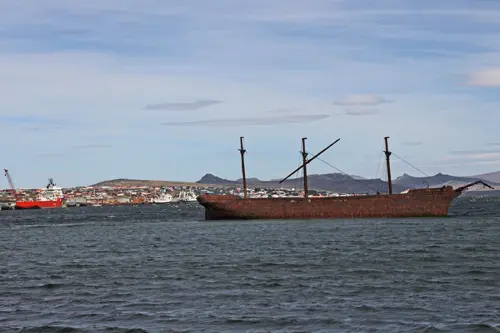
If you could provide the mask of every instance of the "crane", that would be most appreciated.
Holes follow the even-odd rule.
[[[15,197],[17,198],[18,196],[18,194],[16,190],[12,179],[7,169],[4,169],[5,173],[5,175],[7,178],[10,186],[12,190]]]

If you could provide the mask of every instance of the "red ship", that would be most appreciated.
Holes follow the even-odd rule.
[[[390,167],[390,157],[391,153],[388,148],[388,137],[385,138],[385,151],[387,167],[388,185],[388,194],[358,195],[353,195],[333,197],[310,197],[308,193],[307,172],[306,165],[316,158],[340,140],[334,142],[310,159],[307,159],[307,153],[305,147],[306,138],[302,138],[302,150],[303,164],[280,182],[281,183],[303,168],[304,174],[304,198],[291,197],[275,198],[248,198],[245,172],[244,155],[246,151],[243,147],[243,137],[240,137],[244,198],[234,195],[201,195],[196,199],[205,209],[205,220],[282,219],[373,218],[382,217],[386,218],[405,217],[440,217],[447,216],[451,202],[465,190],[473,185],[480,184],[493,188],[480,180],[455,189],[451,186],[446,186],[435,188],[411,189],[399,194],[393,194]]]
[[[22,199],[19,193],[15,189],[12,179],[7,169],[4,169],[6,176],[17,200],[16,202],[15,209],[40,209],[55,208],[59,208],[63,206],[64,195],[61,187],[56,186],[52,178],[49,181],[45,188],[37,190],[37,194],[35,198],[26,200]]]
[[[54,208],[58,208],[62,207],[63,199],[59,198],[55,200],[44,200],[24,201],[20,201],[16,202],[16,204],[15,208],[18,209],[41,209]]]

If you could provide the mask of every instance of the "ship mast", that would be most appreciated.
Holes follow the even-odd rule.
[[[391,194],[393,193],[392,188],[392,183],[390,165],[390,157],[391,153],[389,150],[388,145],[388,141],[389,137],[386,137],[384,138],[385,142],[385,152],[386,158],[387,172],[388,180],[389,194]]]
[[[239,150],[241,154],[242,175],[243,184],[244,196],[245,200],[247,197],[247,188],[246,177],[245,166],[244,155],[246,151],[244,148],[243,143],[243,138],[245,137],[240,137],[240,148]]]
[[[304,198],[308,199],[308,189],[307,170],[307,166],[306,168],[307,161],[307,157],[308,153],[306,152],[305,143],[306,137],[303,137],[302,140],[302,149],[303,167],[303,171],[304,191]]]
[[[305,198],[308,198],[308,193],[307,176],[306,165],[313,161],[315,159],[327,150],[332,146],[337,143],[340,139],[338,139],[329,145],[321,151],[314,156],[308,160],[307,159],[307,153],[305,147],[305,140],[308,138],[302,138],[302,150],[303,162],[300,166],[279,182],[280,184],[282,183],[301,169],[304,168],[304,194]]]

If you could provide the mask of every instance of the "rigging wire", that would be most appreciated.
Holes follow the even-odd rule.
[[[299,179],[300,174],[301,173],[297,172],[295,178],[295,187],[297,190],[297,192],[299,192],[301,188],[301,185]],[[299,166],[303,164],[301,155],[299,155],[299,159],[298,166]],[[302,172],[302,177],[304,177],[303,173],[303,169]]]
[[[427,177],[431,177],[425,173],[405,160],[404,159],[400,157],[396,154],[392,152],[392,156],[393,155],[401,160],[413,168],[421,173]]]
[[[349,176],[348,174],[332,165],[329,163],[318,157],[317,158],[317,159],[328,165],[341,173],[345,175]],[[375,189],[364,183],[358,179],[351,177],[354,180],[358,182],[364,186],[377,193],[378,195],[379,191]]]
[[[431,177],[430,176],[404,159],[393,152],[391,152],[391,154],[410,166],[427,177]],[[317,159],[324,163],[343,174],[349,176],[347,173],[341,170],[322,159],[318,157],[317,158]],[[361,180],[351,177],[354,180],[358,182],[369,189],[377,193],[378,194],[379,192],[380,194],[379,189],[375,189],[361,181]],[[381,160],[382,162],[382,155],[385,151],[382,151],[378,163],[376,177],[379,175]],[[297,181],[298,179],[298,174],[296,177]],[[299,165],[304,163],[299,162]],[[308,154],[312,154],[311,153],[307,151]],[[302,169],[302,175],[304,174]]]
[[[382,150],[381,153],[379,157],[378,162],[377,172],[375,176],[375,178],[376,180],[379,176],[380,167],[383,162],[383,156],[382,156],[384,152]],[[379,183],[378,187],[377,188],[377,192],[380,191],[380,188],[383,183]],[[383,182],[382,176],[383,175],[380,175],[380,178]]]
[[[383,151],[382,151],[379,157],[378,162],[377,171],[375,177],[376,180],[379,174],[381,161],[382,161],[382,157]]]

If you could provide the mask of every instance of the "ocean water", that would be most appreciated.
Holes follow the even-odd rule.
[[[203,222],[203,209],[196,204],[161,206],[74,208],[40,211],[0,211],[0,332],[306,332],[500,332],[500,197],[464,197],[456,200],[448,218],[285,221]]]

